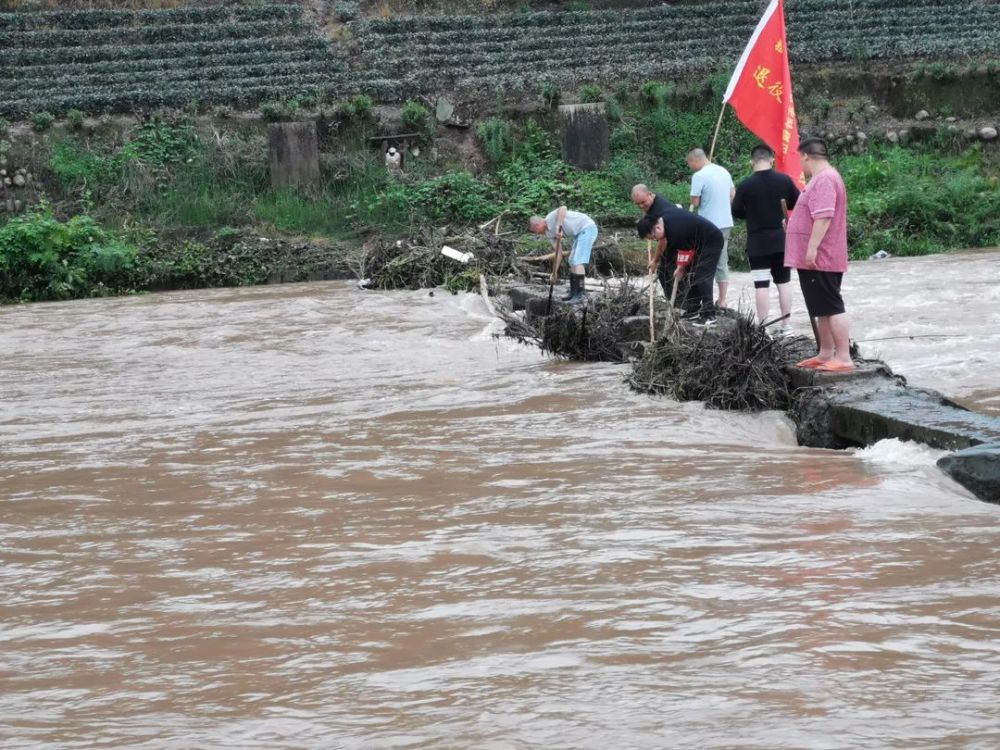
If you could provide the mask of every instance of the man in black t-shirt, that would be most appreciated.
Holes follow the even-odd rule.
[[[746,249],[755,288],[757,318],[762,324],[768,318],[770,279],[777,287],[781,314],[786,319],[779,332],[785,336],[791,333],[787,318],[791,309],[790,271],[784,264],[785,232],[786,215],[781,203],[783,199],[788,210],[794,208],[800,192],[790,177],[773,169],[774,153],[768,146],[760,144],[751,151],[753,174],[738,185],[732,204],[733,217],[747,220],[747,242]]]
[[[661,216],[665,208],[675,206],[667,200],[664,196],[654,193],[645,184],[636,184],[631,191],[631,198],[634,204],[642,210],[646,215],[657,216]]]
[[[658,215],[648,213],[636,224],[639,237],[657,240],[657,249],[649,265],[649,273],[657,273],[666,297],[670,298],[673,279],[681,280],[689,271],[693,276],[692,287],[694,294],[693,303],[700,313],[695,325],[714,326],[716,321],[715,308],[713,302],[713,287],[716,269],[724,244],[723,234],[711,221],[666,202]]]

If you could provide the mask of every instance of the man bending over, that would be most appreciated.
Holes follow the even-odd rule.
[[[553,250],[557,248],[565,234],[572,239],[572,249],[569,257],[570,275],[570,292],[561,300],[575,304],[583,301],[585,290],[586,266],[590,261],[591,251],[598,234],[597,224],[587,215],[580,212],[568,210],[565,205],[543,217],[535,216],[529,220],[529,229],[532,233],[545,234],[553,241]]]
[[[724,243],[723,235],[714,224],[706,219],[669,204],[659,216],[646,215],[636,224],[639,237],[657,240],[657,249],[649,265],[649,273],[657,273],[665,294],[670,299],[673,280],[680,281],[688,272],[693,273],[692,287],[699,312],[695,325],[710,327],[716,325],[716,315],[713,300],[713,281]],[[666,254],[666,262],[660,262]]]

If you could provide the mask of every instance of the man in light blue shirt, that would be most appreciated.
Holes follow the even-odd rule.
[[[553,241],[553,258],[564,233],[572,239],[573,243],[569,258],[570,272],[570,292],[561,300],[574,304],[583,302],[586,291],[585,283],[586,266],[590,261],[592,249],[598,234],[598,228],[593,219],[584,213],[568,210],[566,206],[561,206],[545,216],[533,216],[529,221],[529,232],[546,235]],[[558,274],[555,268],[552,275],[552,283],[556,281]],[[548,257],[543,255],[540,259]]]
[[[713,223],[722,232],[725,241],[715,276],[718,288],[718,307],[726,307],[728,287],[728,245],[730,233],[734,224],[731,212],[731,202],[735,194],[735,186],[729,172],[724,168],[709,161],[704,151],[699,148],[691,151],[687,157],[687,163],[694,173],[690,193],[692,210],[696,209],[700,215]]]

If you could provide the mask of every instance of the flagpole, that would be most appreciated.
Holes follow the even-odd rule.
[[[720,131],[726,107],[727,102],[723,101],[722,107],[715,129],[711,143],[709,155],[709,161],[713,160],[717,139]]]

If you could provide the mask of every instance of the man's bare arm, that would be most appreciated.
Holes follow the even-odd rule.
[[[556,222],[556,231],[557,235],[561,235],[563,232],[563,225],[566,217],[567,211],[567,206],[560,206],[557,213]]]

